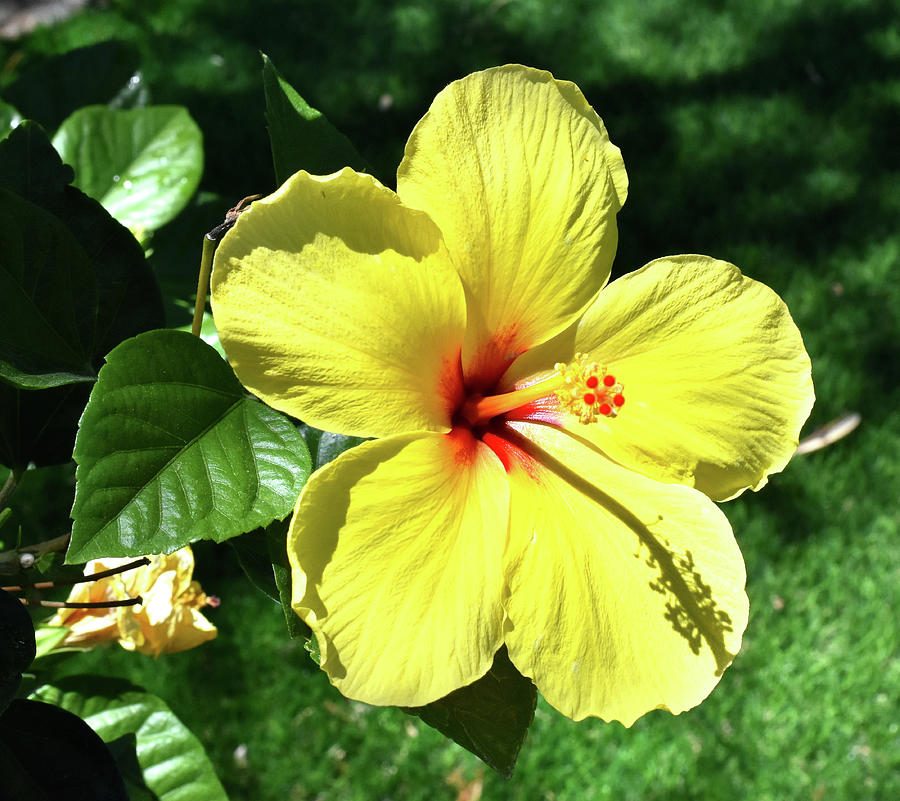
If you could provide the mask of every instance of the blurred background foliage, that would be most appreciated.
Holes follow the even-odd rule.
[[[71,670],[125,676],[161,696],[204,742],[233,799],[547,799],[888,799],[900,797],[900,581],[900,443],[898,330],[900,242],[900,4],[892,0],[656,0],[623,3],[610,0],[346,0],[329,8],[316,0],[114,0],[88,5],[70,18],[0,42],[0,97],[50,129],[85,102],[184,104],[203,130],[207,161],[200,192],[190,208],[154,236],[152,261],[169,295],[189,297],[203,236],[239,198],[275,188],[263,116],[260,50],[269,54],[290,83],[352,140],[379,178],[391,185],[407,135],[440,87],[472,70],[511,61],[542,67],[579,84],[622,150],[631,181],[629,200],[619,217],[620,245],[613,275],[630,271],[661,255],[695,251],[730,260],[783,295],[793,311],[812,358],[818,400],[806,432],[850,410],[862,414],[860,429],[824,451],[797,458],[759,494],[724,505],[747,560],[751,618],[743,650],[707,702],[679,718],[654,711],[629,729],[595,720],[572,724],[541,702],[514,776],[508,783],[412,717],[347,701],[329,686],[297,642],[287,639],[280,610],[246,583],[228,546],[196,545],[199,578],[224,601],[215,614],[220,639],[198,650],[153,661],[114,649],[74,657]],[[55,467],[27,476],[17,497],[19,523],[50,536],[66,530],[73,471]],[[11,36],[24,2],[2,2],[0,30]]]

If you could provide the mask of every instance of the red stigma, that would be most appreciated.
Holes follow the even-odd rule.
[[[612,387],[616,383],[614,376],[610,375],[605,375],[603,381],[604,385],[607,387]]]
[[[613,397],[613,403],[616,407],[620,407],[624,405],[625,400],[624,395],[618,394]]]
[[[612,407],[607,403],[601,403],[598,410],[600,414],[608,416],[612,411]]]
[[[583,402],[588,406],[593,406],[596,401],[596,396],[592,393],[585,393],[583,397]]]
[[[599,383],[598,377],[592,375],[588,377],[585,383],[587,387],[593,389],[597,387]]]

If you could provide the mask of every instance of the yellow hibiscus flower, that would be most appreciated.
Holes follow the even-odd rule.
[[[473,74],[443,89],[413,132],[398,172],[397,193],[348,168],[327,177],[298,173],[242,216],[217,249],[212,286],[213,311],[227,355],[241,381],[268,404],[324,430],[377,438],[343,454],[311,477],[297,503],[288,536],[294,607],[318,637],[324,670],[344,695],[374,704],[422,706],[480,678],[501,646],[551,704],[575,720],[591,715],[630,723],[650,709],[686,710],[707,696],[739,649],[748,614],[743,561],[727,520],[714,503],[759,486],[789,461],[813,400],[809,358],[786,307],[774,292],[726,263],[700,255],[658,260],[606,287],[617,240],[615,217],[626,197],[627,180],[621,154],[578,88],[543,71],[512,65]]]
[[[217,629],[198,610],[211,602],[197,582],[191,580],[195,561],[190,547],[185,547],[172,554],[150,556],[149,564],[115,575],[75,585],[67,600],[72,603],[99,603],[125,600],[141,596],[144,602],[138,605],[103,608],[62,608],[47,625],[69,626],[70,630],[60,645],[87,648],[115,640],[125,649],[155,656],[187,650],[216,637]],[[89,561],[85,567],[85,575],[101,572],[128,564],[132,558],[106,558]]]

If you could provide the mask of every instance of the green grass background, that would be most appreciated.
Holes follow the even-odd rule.
[[[224,599],[212,616],[221,633],[208,647],[154,661],[113,648],[69,659],[66,670],[123,675],[161,695],[203,741],[232,798],[252,800],[457,799],[456,782],[482,781],[485,799],[900,799],[900,592],[898,325],[900,245],[900,4],[883,0],[557,2],[550,0],[437,0],[413,2],[346,0],[327,12],[319,1],[115,0],[0,49],[0,94],[53,127],[66,115],[65,98],[105,103],[96,76],[61,77],[40,67],[45,56],[114,37],[125,42],[152,103],[184,103],[204,129],[207,157],[201,200],[156,238],[154,261],[161,274],[191,286],[202,236],[240,196],[274,188],[264,124],[259,50],[266,51],[301,94],[350,136],[381,178],[390,183],[407,135],[442,85],[475,69],[512,60],[544,68],[580,85],[622,150],[631,181],[629,200],[619,217],[620,243],[614,274],[629,271],[660,255],[695,251],[730,260],[780,293],[790,306],[812,357],[818,400],[806,432],[850,409],[863,415],[859,430],[827,450],[798,458],[761,493],[724,505],[747,561],[751,616],[743,650],[706,703],[678,717],[654,711],[629,729],[595,720],[574,724],[541,702],[515,774],[507,782],[412,717],[343,700],[284,630],[281,610],[247,584],[227,546],[196,547],[203,586]],[[28,474],[16,499],[19,518],[51,536],[64,530],[73,487],[70,468]],[[233,757],[237,746],[246,745],[246,763]]]

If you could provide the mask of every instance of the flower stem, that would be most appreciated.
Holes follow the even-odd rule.
[[[208,234],[203,236],[203,242],[200,268],[192,327],[192,333],[196,336],[200,336],[208,289],[214,253],[218,242],[210,238]]]
[[[192,328],[192,333],[196,336],[200,336],[214,254],[219,241],[236,222],[241,213],[247,210],[252,202],[261,196],[257,194],[245,197],[226,213],[224,222],[219,225],[204,235],[201,257],[201,262]]]

